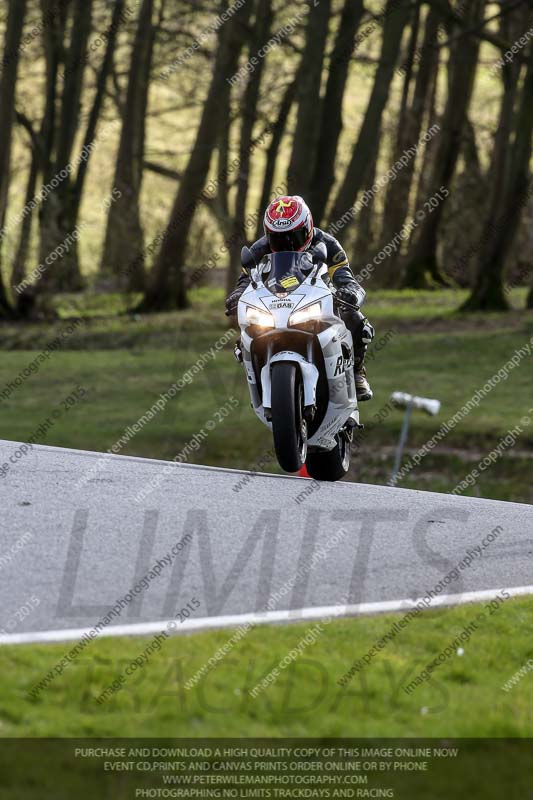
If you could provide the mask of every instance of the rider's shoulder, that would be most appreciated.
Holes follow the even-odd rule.
[[[345,251],[340,243],[332,234],[315,227],[314,232],[313,245],[322,242],[326,245],[329,257],[332,257],[340,253],[345,257]]]

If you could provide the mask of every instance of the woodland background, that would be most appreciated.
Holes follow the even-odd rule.
[[[51,313],[54,294],[90,289],[136,293],[129,301],[143,311],[185,308],[190,287],[208,282],[231,287],[238,273],[240,247],[260,234],[262,211],[275,188],[302,194],[311,205],[316,225],[333,229],[348,251],[356,274],[397,236],[386,257],[365,274],[370,287],[468,286],[468,309],[506,308],[506,285],[532,284],[532,204],[528,190],[533,120],[533,8],[529,0],[460,0],[455,4],[444,0],[315,0],[288,4],[269,0],[237,0],[232,4],[183,0],[15,0],[1,4],[4,44],[0,85],[0,206],[2,282],[0,304],[4,317]],[[439,131],[359,208],[355,203],[435,124]],[[408,229],[417,211],[421,223]]]
[[[378,331],[366,363],[376,396],[361,409],[366,428],[356,444],[349,480],[387,483],[402,419],[388,398],[397,389],[442,400],[439,417],[414,416],[405,458],[430,439],[516,352],[533,344],[533,203],[530,174],[533,115],[533,2],[469,0],[293,0],[236,0],[227,4],[194,0],[0,0],[2,51],[0,85],[0,353],[0,435],[7,439],[161,458],[264,471],[278,471],[270,435],[250,411],[246,382],[231,353],[237,335],[224,315],[224,296],[240,273],[240,248],[261,234],[263,211],[270,197],[281,192],[301,193],[311,206],[316,224],[334,233],[347,250],[354,271],[367,290],[366,312]],[[531,353],[402,480],[401,486],[451,492],[493,450],[497,453],[465,493],[531,503],[531,427],[521,422],[532,406]],[[203,370],[133,436],[127,433],[164,392],[200,361]],[[231,415],[204,436],[206,421],[230,401]],[[63,402],[70,402],[68,414],[50,415]],[[222,339],[225,343],[215,358],[205,356]]]

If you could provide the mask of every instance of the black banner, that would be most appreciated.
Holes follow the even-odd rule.
[[[179,798],[203,800],[207,798],[315,798],[319,800],[339,798],[396,798],[400,800],[502,800],[527,800],[533,797],[533,740],[478,739],[188,739],[3,739],[0,748],[0,798],[12,800],[61,800],[80,798],[104,800]]]

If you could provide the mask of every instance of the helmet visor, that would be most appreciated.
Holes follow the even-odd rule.
[[[303,249],[307,242],[309,237],[309,231],[306,225],[294,231],[277,232],[268,231],[268,241],[272,252],[295,251],[299,251]]]

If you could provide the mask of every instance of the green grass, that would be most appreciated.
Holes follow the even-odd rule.
[[[65,645],[1,648],[0,661],[3,686],[0,701],[0,735],[155,736],[253,735],[278,736],[533,736],[529,675],[508,695],[499,687],[533,655],[528,626],[532,600],[512,600],[465,645],[465,654],[444,664],[432,680],[408,696],[397,687],[454,637],[474,612],[472,607],[423,614],[343,691],[335,682],[390,623],[391,616],[333,622],[272,687],[252,701],[246,690],[295,646],[307,628],[300,625],[253,630],[196,689],[187,692],[182,685],[232,634],[226,631],[172,638],[117,696],[100,708],[94,699],[145,645],[141,639],[99,640],[34,702],[25,695],[65,651]],[[137,317],[115,314],[122,309],[116,297],[105,297],[101,306],[93,296],[76,297],[77,310],[87,322],[1,405],[0,437],[15,440],[28,439],[77,384],[87,389],[87,396],[60,416],[41,443],[105,452],[228,328],[221,309],[222,292],[205,289],[194,292],[192,307],[181,313]],[[368,364],[376,399],[362,407],[362,420],[370,423],[348,480],[386,483],[403,413],[392,410],[379,425],[371,422],[393,390],[406,390],[441,399],[442,411],[436,418],[415,414],[407,446],[412,450],[432,436],[533,334],[533,318],[526,312],[476,317],[456,314],[459,293],[374,293],[367,308],[380,336],[395,332]],[[233,394],[240,406],[213,430],[190,459],[199,463],[249,468],[271,447],[270,435],[249,409],[246,383],[229,345],[122,449],[121,453],[171,459]],[[400,485],[420,489],[449,492],[533,404],[531,360],[525,359]],[[533,503],[530,458],[533,432],[527,428],[518,441],[519,458],[506,454],[486,472],[469,494]],[[3,325],[0,390],[29,363],[64,321],[49,325]],[[65,298],[63,316],[73,298]],[[272,462],[263,469],[280,471]]]
[[[183,686],[233,634],[228,630],[174,637],[164,641],[161,650],[107,702],[99,706],[95,699],[151,641],[136,638],[93,641],[83,655],[34,699],[28,699],[28,692],[69,649],[69,645],[3,647],[0,651],[0,669],[4,680],[0,704],[0,734],[4,736],[141,736],[201,736],[500,737],[529,737],[533,735],[533,707],[530,701],[533,674],[527,674],[508,694],[501,687],[533,654],[529,622],[533,608],[532,599],[507,600],[493,616],[488,615],[464,646],[464,655],[454,654],[434,672],[432,678],[409,694],[402,690],[484,607],[472,605],[418,615],[344,689],[336,682],[398,618],[398,614],[336,621],[323,626],[315,641],[283,670],[277,680],[254,699],[249,691],[299,643],[314,623],[252,629],[217,666],[188,691]]]
[[[220,290],[200,289],[193,293],[192,307],[185,312],[147,316],[115,314],[123,308],[117,296],[87,296],[62,298],[62,315],[74,305],[86,321],[58,352],[7,399],[1,401],[0,437],[22,440],[30,437],[52,410],[78,383],[87,389],[87,397],[59,419],[41,443],[101,451],[107,450],[157,399],[175,381],[224,334],[228,323],[222,312],[223,294]],[[384,483],[392,465],[391,447],[397,442],[403,413],[394,409],[380,425],[373,420],[395,389],[439,398],[443,405],[438,417],[414,414],[407,447],[415,450],[433,435],[509,358],[533,336],[533,317],[527,312],[472,317],[455,313],[463,292],[374,292],[368,302],[368,314],[377,327],[377,340],[386,339],[386,346],[375,345],[367,366],[375,393],[374,401],[361,406],[361,417],[368,427],[361,453],[355,459],[350,479]],[[168,459],[177,454],[231,394],[240,401],[238,408],[209,434],[191,460],[205,464],[245,468],[253,465],[271,446],[270,436],[249,408],[247,388],[242,372],[232,357],[232,340],[219,355],[120,451],[126,454]],[[473,466],[472,462],[450,459],[445,451],[456,448],[486,455],[506,432],[514,427],[533,404],[531,360],[527,358],[481,402],[402,485],[448,492]],[[3,324],[0,391],[66,323],[61,320],[52,326]],[[524,469],[515,470],[505,455],[500,462],[512,477],[505,487],[498,478],[498,464],[487,471],[474,491],[489,496],[520,500],[529,498]],[[532,448],[533,426],[524,430],[519,440],[520,451]],[[280,471],[273,462],[265,470]]]

